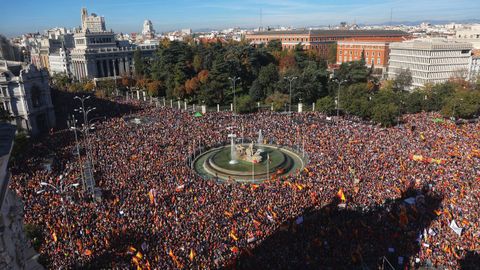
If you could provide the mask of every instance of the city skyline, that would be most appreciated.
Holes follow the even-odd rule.
[[[150,19],[158,32],[185,28],[200,29],[218,29],[236,27],[251,28],[261,26],[290,26],[295,27],[329,25],[335,25],[342,21],[350,23],[369,24],[379,24],[394,21],[426,21],[433,20],[456,21],[476,19],[480,10],[480,1],[462,0],[452,2],[447,0],[433,1],[428,0],[408,1],[389,0],[385,1],[376,0],[368,1],[335,1],[329,0],[320,2],[309,0],[294,1],[290,0],[280,0],[274,1],[264,0],[226,1],[209,0],[205,1],[181,0],[175,2],[146,0],[134,1],[118,1],[108,0],[97,2],[90,0],[75,1],[66,6],[64,1],[55,0],[38,2],[29,0],[24,2],[21,13],[10,12],[3,15],[0,21],[0,33],[10,37],[29,32],[42,32],[47,29],[55,27],[64,27],[71,28],[80,26],[80,9],[85,6],[89,11],[105,17],[107,29],[112,29],[116,32],[121,33],[140,32],[144,19]],[[6,2],[3,10],[12,10],[19,7],[13,2]]]

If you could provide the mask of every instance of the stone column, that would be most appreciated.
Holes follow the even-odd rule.
[[[231,108],[232,113],[233,111],[233,103],[231,103],[231,107],[230,105]]]
[[[202,114],[206,114],[206,105],[203,105],[201,106]]]
[[[184,109],[187,110],[187,103],[188,102],[184,101]]]
[[[128,58],[126,58],[125,67],[126,65],[126,70],[127,74],[131,75],[130,74],[130,62]]]
[[[111,74],[110,69],[110,59],[106,60],[104,60],[106,65],[107,72],[107,76],[105,77],[110,77],[110,72]]]
[[[136,90],[137,96],[137,100],[140,100],[140,91],[138,90]]]
[[[118,75],[123,76],[125,74],[124,59],[125,58],[120,58],[119,61],[119,72],[120,74]]]
[[[180,100],[177,101],[178,108],[180,111],[181,106],[180,105]]]
[[[298,112],[301,113],[302,113],[303,109],[303,105],[304,104],[300,103],[298,105]]]
[[[312,103],[312,111],[315,111],[315,103]]]
[[[217,112],[220,112],[220,107],[218,103],[217,106]]]

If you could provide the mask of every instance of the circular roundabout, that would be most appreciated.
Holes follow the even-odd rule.
[[[234,149],[231,145],[214,148],[202,153],[193,160],[192,167],[203,179],[215,179],[221,181],[233,181],[243,183],[260,183],[266,180],[280,177],[290,175],[303,169],[305,165],[305,161],[301,154],[289,148],[277,145],[255,144],[255,150],[253,144],[237,144]]]

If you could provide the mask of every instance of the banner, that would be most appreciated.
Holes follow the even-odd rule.
[[[455,221],[456,220],[452,220],[449,226],[458,236],[462,236],[461,235],[463,228],[458,227],[458,226]]]

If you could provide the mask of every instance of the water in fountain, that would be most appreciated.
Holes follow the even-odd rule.
[[[236,151],[235,146],[235,141],[236,135],[234,134],[230,134],[227,136],[231,138],[231,151],[230,155],[231,161],[230,159],[229,164],[233,165],[238,163]]]
[[[263,136],[261,128],[259,131],[257,142],[257,144],[261,145],[262,143],[263,145]],[[262,152],[264,151],[264,148],[263,150],[260,146],[258,149]]]

